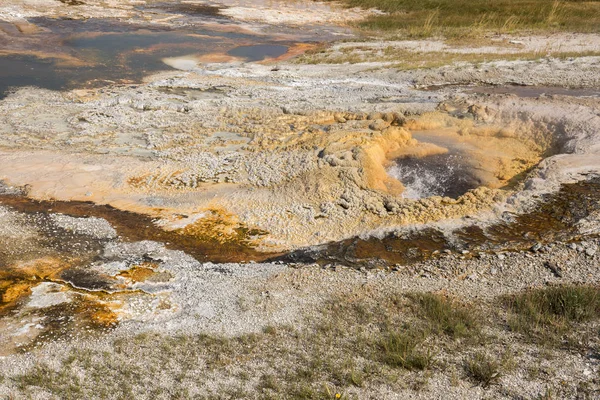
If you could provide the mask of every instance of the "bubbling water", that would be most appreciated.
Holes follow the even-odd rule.
[[[396,164],[388,170],[389,175],[399,180],[405,187],[402,197],[410,199],[417,199],[434,196],[443,196],[456,198],[470,190],[480,186],[481,182],[474,176],[468,163],[464,156],[460,154],[446,153],[422,157],[406,157],[396,160]]]

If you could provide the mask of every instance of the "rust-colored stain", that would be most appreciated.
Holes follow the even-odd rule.
[[[29,282],[18,282],[18,281],[13,284],[7,284],[5,289],[4,287],[4,282],[1,283],[2,291],[3,291],[1,299],[2,303],[0,306],[5,304],[9,304],[13,303],[22,297],[29,295],[31,292],[31,288],[33,284]]]
[[[118,317],[116,312],[108,306],[101,302],[92,300],[88,302],[81,302],[78,309],[76,311],[80,316],[81,318],[89,320],[91,322],[92,328],[97,328],[106,329],[113,328],[118,322]]]
[[[281,62],[286,61],[292,58],[300,55],[306,53],[314,51],[321,46],[313,43],[296,43],[288,48],[288,51],[284,54],[278,57],[274,58],[269,58],[260,63],[268,64],[276,62]]]
[[[16,263],[6,268],[0,269],[0,316],[4,315],[7,311],[15,307],[20,300],[27,297],[31,294],[31,289],[44,281],[51,281],[63,270],[69,266],[69,265],[60,260],[49,257],[48,257],[24,263]]]
[[[225,210],[213,208],[206,211],[205,216],[197,221],[181,229],[175,231],[184,236],[193,237],[206,242],[215,242],[223,246],[231,245],[235,246],[240,245],[251,247],[255,244],[256,239],[269,233],[258,229],[250,229],[238,222],[236,217]]]
[[[74,336],[89,335],[105,332],[114,328],[118,322],[118,316],[116,312],[112,310],[110,306],[93,296],[81,295],[75,297],[73,301],[59,304],[33,311],[43,318],[44,329],[31,340],[18,346],[16,350],[26,352],[43,345],[48,342],[63,338],[69,338]]]
[[[232,225],[231,216],[221,210],[211,210],[211,215],[208,219],[181,230],[169,231],[163,229],[155,224],[151,216],[120,210],[108,205],[97,205],[91,202],[73,201],[42,201],[30,199],[22,196],[0,195],[0,204],[10,207],[20,212],[29,213],[45,213],[51,210],[55,213],[60,213],[75,217],[88,217],[92,216],[105,219],[114,227],[123,241],[135,241],[150,240],[160,242],[170,249],[183,251],[202,262],[233,262],[264,261],[280,254],[256,251],[253,245],[255,238],[267,232],[251,229],[240,224]]]
[[[382,239],[376,238],[363,239],[359,237],[351,238],[343,241],[330,243],[322,249],[302,249],[274,259],[291,262],[317,262],[323,264],[335,262],[351,266],[373,268],[386,267],[396,264],[407,265],[437,256],[447,249],[454,252],[469,251],[464,256],[469,257],[479,252],[513,251],[526,250],[538,242],[547,243],[558,241],[566,242],[581,239],[582,235],[577,226],[578,222],[590,215],[600,211],[600,177],[563,186],[559,192],[545,196],[535,210],[521,215],[515,215],[510,222],[500,222],[484,228],[474,225],[458,229],[449,234],[433,228],[422,229],[399,236],[391,234]]]
[[[70,266],[70,264],[57,258],[49,257],[45,257],[24,263],[18,263],[11,266],[4,270],[0,271],[0,278],[1,280],[4,274],[8,274],[14,276],[18,276],[29,279],[38,280],[50,279],[54,278],[62,271]]]
[[[22,263],[15,263],[7,267],[0,269],[0,318],[10,319],[28,315],[41,317],[41,327],[32,337],[27,335],[18,339],[20,350],[25,351],[41,345],[47,341],[74,334],[90,333],[100,330],[112,329],[118,322],[118,310],[115,306],[119,293],[112,294],[101,292],[89,292],[83,289],[77,289],[71,286],[70,282],[64,282],[63,275],[68,271],[73,270],[73,264],[50,256]],[[26,300],[30,298],[33,288],[44,282],[51,282],[61,285],[61,291],[70,293],[70,300],[62,303],[39,308],[26,308]],[[0,340],[3,346],[11,347],[10,341]],[[10,348],[2,348],[2,353],[10,354]]]
[[[156,274],[156,264],[150,263],[145,263],[138,266],[135,266],[129,269],[118,274],[120,276],[124,278],[129,280],[134,283],[137,282],[143,282],[152,276]]]
[[[43,242],[52,244],[43,253],[52,253],[29,261],[14,261],[2,260],[0,267],[0,324],[16,327],[20,326],[18,322],[38,318],[35,328],[27,329],[21,334],[0,339],[3,354],[8,354],[16,349],[26,351],[57,339],[103,332],[116,326],[122,313],[123,296],[142,295],[129,290],[129,284],[146,281],[165,282],[173,278],[170,273],[158,270],[158,264],[151,262],[137,264],[113,277],[85,267],[97,254],[94,246],[80,254],[73,254],[74,248],[68,245],[71,236],[55,237],[53,231],[41,231]],[[150,216],[121,211],[112,207],[83,202],[35,201],[22,196],[0,195],[0,203],[24,214],[46,214],[50,212],[79,217],[95,216],[106,219],[117,231],[122,241],[152,240],[163,243],[170,249],[182,250],[201,261],[225,262],[256,261],[264,260],[274,255],[253,250],[254,242],[266,232],[250,229],[241,224],[234,215],[219,209],[206,210],[204,218],[182,229],[166,231],[156,225]],[[27,306],[34,288],[44,282],[57,284],[66,295],[65,302],[39,308]],[[163,299],[159,305],[159,309],[169,309],[173,306]],[[53,240],[47,242],[45,234]]]

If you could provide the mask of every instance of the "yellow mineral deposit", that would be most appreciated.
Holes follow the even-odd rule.
[[[147,280],[156,273],[154,265],[148,263],[133,267],[117,275],[130,283],[123,286],[124,292],[118,290],[113,293],[76,289],[60,275],[70,267],[66,262],[48,257],[25,263],[18,263],[0,271],[0,314],[4,319],[0,324],[3,330],[4,340],[0,340],[2,347],[0,354],[9,354],[17,348],[25,349],[38,346],[48,340],[54,340],[67,335],[78,335],[100,330],[110,329],[116,325],[123,313],[121,309],[125,303],[134,297],[139,298],[144,293],[131,292],[130,285]],[[119,286],[115,279],[115,287]]]
[[[142,263],[144,264],[137,265],[125,271],[121,272],[117,275],[124,278],[132,283],[143,282],[155,274],[156,264],[150,263]]]
[[[68,332],[80,332],[82,326],[90,326],[95,329],[99,328],[104,329],[112,327],[118,320],[117,311],[120,303],[111,298],[112,296],[101,293],[89,293],[74,289],[63,281],[59,274],[70,267],[70,263],[57,258],[46,257],[27,262],[14,264],[0,270],[0,316],[5,319],[0,325],[2,327],[4,339],[0,341],[1,347],[0,354],[10,354],[14,349],[38,345],[42,340],[58,338]],[[53,290],[37,289],[49,285],[53,286]]]
[[[69,267],[68,263],[59,259],[47,257],[22,263],[18,262],[14,264],[0,269],[0,288],[1,294],[0,312],[14,307],[18,302],[31,294],[31,289],[43,282],[55,280],[62,271]]]
[[[303,237],[279,234],[297,222],[288,220],[279,213],[271,218],[239,220],[239,214],[251,207],[262,209],[274,201],[283,209],[302,202],[333,201],[342,193],[362,188],[397,198],[402,204],[403,213],[385,219],[390,224],[434,221],[443,218],[455,218],[489,206],[499,193],[482,189],[458,201],[450,201],[432,198],[423,200],[420,206],[402,201],[403,184],[387,172],[398,158],[409,157],[426,159],[428,155],[445,154],[451,148],[460,150],[468,160],[470,171],[483,187],[495,189],[515,183],[514,178],[527,171],[553,151],[551,137],[535,127],[460,119],[443,112],[428,113],[405,121],[394,115],[338,114],[321,111],[313,116],[285,115],[262,121],[266,126],[273,125],[275,133],[255,133],[252,140],[240,148],[240,136],[218,137],[223,146],[236,146],[238,154],[252,160],[259,156],[272,155],[285,158],[290,151],[304,152],[310,163],[306,165],[305,158],[295,160],[288,157],[287,163],[298,162],[297,169],[309,169],[282,182],[252,189],[243,174],[233,182],[203,181],[190,174],[189,165],[136,160],[132,158],[107,161],[104,157],[92,155],[73,157],[41,151],[36,158],[22,158],[15,154],[0,161],[4,175],[14,185],[30,184],[30,196],[63,200],[88,200],[110,204],[121,209],[160,218],[164,227],[179,226],[181,235],[221,243],[243,243],[260,246],[268,238],[271,242],[285,240],[286,246],[305,245],[312,241],[312,230],[323,227],[302,225]],[[308,126],[318,123],[337,128],[327,134],[318,129],[299,135],[286,135],[284,144],[275,139],[276,131],[291,123]],[[143,195],[158,194],[169,200],[159,208],[143,204]],[[331,241],[347,236],[353,227],[340,220],[336,236],[325,236]],[[366,215],[365,229],[381,226],[382,219]],[[235,124],[239,117],[233,114],[224,120]],[[200,147],[209,152],[213,142],[209,141]],[[193,194],[194,202],[180,201]],[[319,187],[317,193],[307,188],[314,185]],[[198,220],[193,218],[205,211],[206,215]],[[296,197],[281,195],[286,192],[295,193]],[[313,197],[302,200],[302,192]],[[181,219],[177,215],[193,216]],[[307,152],[309,148],[321,150]],[[210,209],[216,204],[220,209]]]

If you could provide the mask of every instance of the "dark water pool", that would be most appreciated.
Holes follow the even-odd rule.
[[[48,57],[41,58],[30,55],[25,47],[23,53],[0,57],[0,98],[5,97],[14,87],[35,86],[55,90],[61,90],[82,87],[98,87],[114,82],[120,83],[137,82],[150,73],[173,69],[162,62],[163,58],[189,55],[228,54],[253,62],[283,55],[294,42],[278,40],[277,35],[254,35],[237,31],[202,28],[177,30],[161,27],[119,23],[112,20],[56,20],[39,18],[31,21],[46,31],[32,37],[40,42],[33,49],[37,53],[48,52]],[[79,63],[64,63],[66,57]],[[213,12],[202,8],[196,12]]]
[[[423,131],[412,132],[412,137],[422,143],[432,144],[448,150],[446,153],[429,155],[424,157],[405,157],[397,159],[392,167],[387,171],[390,175],[402,182],[405,187],[403,194],[404,198],[416,199],[437,196],[456,198],[484,184],[473,163],[471,152],[475,149],[470,145],[435,132]]]
[[[34,57],[26,56],[12,56],[8,57],[0,57],[0,98],[4,97],[12,87],[31,86],[36,86],[56,90],[66,87],[68,83],[68,79],[66,75],[59,72],[55,66],[55,60],[42,60]]]
[[[287,46],[279,45],[272,45],[262,44],[260,45],[240,46],[233,49],[228,52],[228,54],[237,57],[243,58],[249,61],[261,61],[267,58],[275,58],[283,55],[287,52],[288,48]]]

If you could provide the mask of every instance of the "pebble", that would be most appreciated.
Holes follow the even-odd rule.
[[[531,248],[531,251],[536,252],[537,252],[541,249],[543,245],[539,242],[535,243]]]

